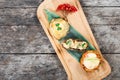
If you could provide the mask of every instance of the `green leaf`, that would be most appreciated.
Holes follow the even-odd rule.
[[[45,14],[47,15],[48,21],[49,22],[51,22],[51,20],[56,18],[60,18],[60,16],[55,13],[50,11],[46,9],[44,9]]]
[[[91,45],[93,44],[90,44],[86,38],[76,30],[74,29],[75,28],[70,25],[69,33],[63,38],[59,40],[60,43],[64,41],[65,40],[72,38],[75,39],[79,39],[87,42],[88,43],[88,47],[87,50],[96,50],[94,46]],[[80,52],[73,50],[68,50],[66,49],[69,54],[71,55],[79,62],[84,52]],[[45,12],[48,17],[48,21],[49,23],[52,19],[59,18],[61,17],[58,15],[57,14],[45,9]]]
[[[88,43],[88,47],[87,50],[96,50],[94,46],[91,45],[93,44],[90,44],[84,36],[83,36],[76,30],[70,25],[70,29],[68,34],[66,35],[68,36],[66,36],[60,40],[59,41],[61,42],[70,38],[77,39],[79,39],[87,42]],[[80,60],[84,52],[80,52],[73,50],[68,50],[66,49],[69,53],[70,54],[79,62],[80,62]]]
[[[84,36],[83,36],[76,30],[70,25],[69,33],[66,35],[68,36],[66,36],[59,41],[61,41],[71,38],[75,39],[79,39],[87,42],[89,47],[87,48],[90,50],[95,50],[95,47],[92,46]]]

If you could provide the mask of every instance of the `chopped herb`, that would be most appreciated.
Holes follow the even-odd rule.
[[[59,26],[61,24],[57,23],[56,26]]]
[[[57,29],[57,30],[61,30],[62,28],[58,26]]]
[[[67,46],[71,41],[69,39],[68,41],[66,41]]]
[[[57,30],[61,30],[63,28],[61,28],[59,23],[56,24]]]
[[[84,44],[83,42],[82,47],[84,47],[85,43]]]
[[[93,62],[95,62],[99,60],[100,59],[94,58],[87,58],[86,60]]]
[[[88,58],[85,60],[99,60],[96,58]]]

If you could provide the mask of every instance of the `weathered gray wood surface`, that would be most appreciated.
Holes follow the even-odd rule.
[[[14,7],[36,7],[44,0],[0,0],[0,8]],[[92,7],[97,6],[97,7],[100,6],[109,6],[107,7],[112,6],[118,6],[119,8],[120,4],[120,0],[80,0],[80,1],[83,7],[84,6],[88,6],[89,7],[94,6]]]
[[[47,37],[37,19],[36,14],[36,10],[38,6],[43,0],[0,0],[0,53],[4,53],[0,55],[0,80],[67,80],[67,77],[65,72],[59,60],[56,55],[54,50],[51,45]],[[120,55],[120,4],[120,0],[80,0],[82,6],[89,23],[90,23],[91,28],[98,43],[103,54],[110,64],[112,68],[112,72],[110,76],[109,76],[104,80],[120,80],[120,59],[119,61]],[[15,53],[13,54],[9,54],[10,53]],[[25,54],[20,54],[20,53],[24,53]],[[52,53],[54,54],[49,54]]]
[[[28,55],[24,54],[25,55],[17,54],[1,54],[0,57],[0,80],[67,80],[67,76],[60,62],[55,54],[51,54],[47,53],[49,54],[42,54],[44,55],[38,54],[26,54]],[[104,54],[104,56],[109,62],[112,68],[112,71],[111,75],[110,75],[104,80],[120,80],[120,59],[119,61],[120,55],[118,54]]]
[[[29,25],[33,26],[35,25],[39,26],[39,23],[36,16],[36,8],[2,8],[4,9],[0,9],[0,20],[1,18],[0,24],[1,26],[5,25],[3,26],[12,25],[10,26],[15,25]],[[105,8],[101,7],[83,7],[85,13],[88,20],[90,24],[105,25],[120,25],[120,7],[111,7],[113,8],[109,7],[103,7]]]
[[[0,9],[0,30],[0,36],[1,34],[0,43],[0,52],[29,52],[48,53],[52,53],[54,52],[53,48],[48,48],[52,46],[51,45],[49,41],[37,19],[36,14],[36,8],[14,8],[3,8],[5,9]],[[118,35],[120,32],[120,7],[99,7],[84,7],[84,11],[92,29],[96,39],[99,44],[101,49],[103,52],[104,53],[119,53],[120,51],[120,36]],[[10,39],[5,39],[5,37],[9,38]],[[19,44],[20,42],[20,45],[18,47],[17,44]],[[29,38],[33,40],[29,41]],[[15,44],[16,46],[17,47],[13,47]],[[16,40],[16,39],[19,41],[18,43]],[[37,37],[37,42],[36,39],[36,35]],[[22,39],[22,40],[19,39],[23,38]],[[23,49],[22,50],[22,51],[19,50]],[[9,46],[6,45],[8,44]],[[37,45],[32,45],[35,44]],[[32,48],[27,48],[30,47]],[[13,48],[15,49],[10,49]],[[13,38],[14,36],[14,40]],[[46,46],[47,44],[47,48]],[[5,42],[7,43],[4,43]],[[21,43],[22,42],[22,45]],[[102,44],[103,43],[105,44]]]
[[[54,50],[51,45],[48,39],[41,26],[30,26],[20,25],[18,26],[0,26],[0,52],[3,53],[25,53],[23,52],[28,53],[54,53]],[[120,35],[119,37],[120,31],[120,26],[118,25],[91,25],[92,30],[97,41],[100,46],[102,52],[105,53],[119,53],[120,51]]]
[[[0,80],[65,80],[67,79],[66,74],[59,60],[58,60],[56,55],[52,54],[42,54],[44,55],[38,54],[33,54],[25,55],[15,54],[15,55],[13,54],[9,55],[11,54],[5,55],[6,54],[1,54],[0,57]]]

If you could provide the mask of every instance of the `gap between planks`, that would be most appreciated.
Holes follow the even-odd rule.
[[[10,7],[0,7],[0,9],[7,9],[5,8],[14,9],[20,9],[33,8],[37,8],[37,6],[33,7],[34,6],[29,6],[21,7],[17,6],[13,7],[8,6]],[[85,7],[90,8],[120,8],[120,6],[82,6],[83,8],[87,8]]]
[[[56,55],[56,53],[0,53],[0,55],[4,54],[9,55],[29,55],[36,54],[34,55],[40,54],[44,55],[48,54],[49,56],[49,54]],[[106,54],[112,54],[112,55],[116,54],[120,54],[120,53],[102,53],[103,55]]]

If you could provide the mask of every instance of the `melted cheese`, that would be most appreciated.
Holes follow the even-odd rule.
[[[66,36],[67,33],[69,29],[69,25],[68,22],[67,22],[64,20],[60,18],[58,19],[53,19],[50,24],[50,30],[54,37],[58,39],[60,39],[65,36]],[[59,26],[56,26],[56,24],[59,24]],[[58,27],[62,29],[58,30]]]
[[[69,49],[71,49],[82,50],[86,49],[88,44],[84,41],[77,40],[71,39],[66,40],[63,44],[62,42],[62,44],[64,48]]]
[[[99,57],[98,59],[97,56],[97,55],[93,53],[88,53],[84,59],[83,63],[85,67],[89,69],[93,69],[97,67],[99,65],[100,61]]]

